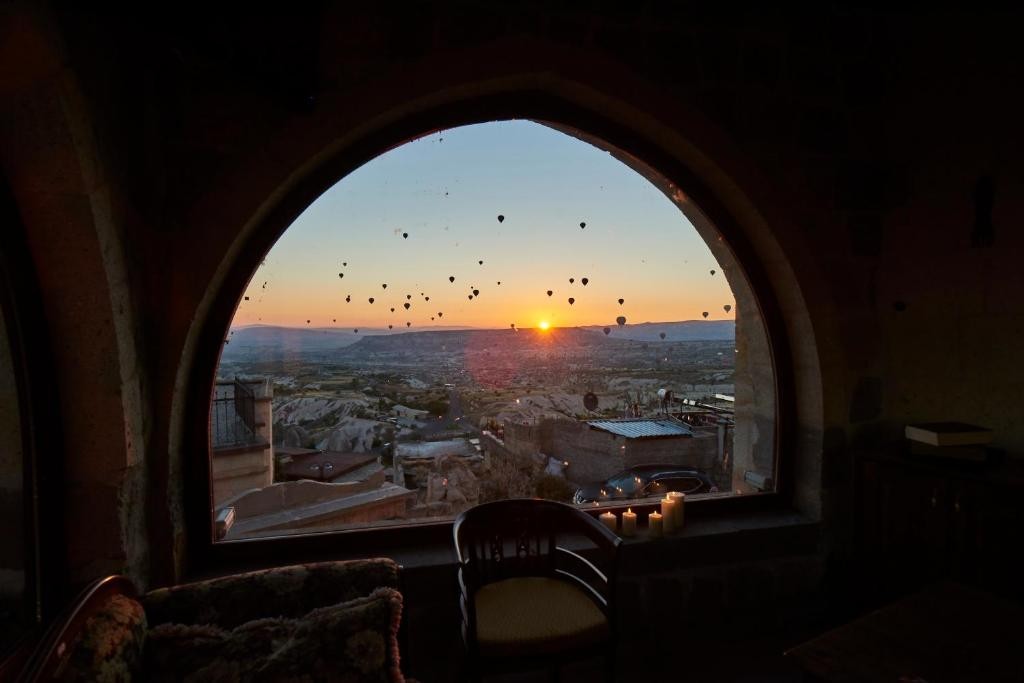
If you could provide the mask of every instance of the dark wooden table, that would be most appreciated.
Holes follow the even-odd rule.
[[[1024,682],[1024,607],[961,584],[943,581],[791,649],[785,654],[794,658],[813,680],[850,683],[957,683]]]

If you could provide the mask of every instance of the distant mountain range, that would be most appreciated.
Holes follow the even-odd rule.
[[[359,351],[384,351],[390,349],[416,350],[450,344],[453,349],[473,345],[505,343],[517,338],[519,344],[528,344],[539,332],[529,329],[521,330],[522,335],[516,335],[511,329],[494,330],[459,327],[435,327],[412,330],[390,330],[379,328],[360,328],[357,334],[350,328],[297,328],[278,326],[257,325],[237,328],[232,331],[223,352],[226,359],[234,356],[315,354],[339,350],[360,343]],[[562,344],[588,345],[611,341],[669,342],[692,341],[732,341],[735,337],[735,321],[712,321],[647,322],[637,324],[557,328],[543,334],[557,337]]]

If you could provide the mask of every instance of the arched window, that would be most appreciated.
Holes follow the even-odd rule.
[[[608,145],[592,146],[568,129],[531,121],[502,121],[460,127],[428,135],[394,148],[338,181],[294,220],[258,266],[240,299],[224,343],[210,415],[212,513],[219,538],[228,540],[449,519],[469,505],[507,497],[537,496],[594,508],[654,502],[675,490],[697,500],[772,492],[776,481],[776,386],[770,347],[757,299],[728,245],[684,193]]]

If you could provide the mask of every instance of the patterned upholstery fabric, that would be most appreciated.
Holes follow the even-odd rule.
[[[104,683],[131,681],[141,670],[143,646],[145,641],[147,622],[145,613],[138,601],[122,595],[115,595],[100,610],[87,620],[77,640],[70,645],[71,651],[67,666],[60,676],[62,680]]]
[[[388,558],[365,560],[313,563],[257,571],[151,591],[142,600],[151,627],[165,623],[194,624],[210,624],[229,629],[247,622],[268,617],[299,617],[318,607],[344,602],[368,595],[378,587],[398,588],[398,565]]]
[[[520,654],[547,654],[596,643],[608,636],[608,622],[601,610],[582,590],[564,581],[542,577],[522,577],[508,579],[488,584],[480,588],[475,595],[477,626],[477,639],[481,654],[485,656],[502,656]]]
[[[116,595],[85,623],[59,676],[61,680],[109,682],[141,681],[338,681],[348,683],[405,682],[400,670],[397,634],[402,612],[402,597],[398,590],[398,565],[386,558],[343,562],[327,562],[270,569],[151,591],[140,602],[123,595]]]
[[[208,625],[161,624],[150,631],[146,649],[146,679],[158,683],[174,681],[304,681],[391,682],[404,680],[399,670],[396,635],[401,612],[401,595],[391,588],[380,588],[367,597],[317,609],[298,619],[268,618],[251,621],[230,630]]]

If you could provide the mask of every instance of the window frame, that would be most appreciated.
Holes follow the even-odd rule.
[[[62,458],[64,454],[59,405],[59,386],[51,353],[42,297],[17,203],[10,186],[0,172],[0,224],[8,227],[0,233],[0,313],[4,320],[12,363],[19,413],[23,466],[25,596],[27,600],[29,628],[19,644],[31,644],[45,623],[63,608],[68,586],[64,533]],[[8,655],[18,659],[19,643],[14,643],[11,651],[0,652],[0,657]]]
[[[689,518],[712,517],[794,509],[795,400],[793,370],[784,320],[771,283],[754,250],[727,206],[693,169],[637,129],[538,88],[482,96],[435,106],[403,117],[356,137],[346,147],[325,152],[322,160],[265,212],[239,249],[201,327],[186,395],[184,452],[192,454],[184,461],[184,511],[190,565],[199,570],[260,560],[272,555],[295,561],[305,558],[382,554],[391,549],[428,545],[441,536],[450,542],[451,522],[432,522],[230,541],[216,541],[211,517],[212,503],[211,461],[208,421],[220,351],[238,301],[256,267],[280,236],[305,209],[327,189],[364,164],[396,146],[431,133],[460,126],[504,120],[528,119],[574,131],[577,137],[602,149],[615,148],[678,188],[683,188],[719,233],[747,281],[762,316],[775,383],[775,419],[774,442],[776,487],[774,491],[687,501]],[[625,502],[610,507],[616,511],[630,506],[641,512],[655,506]]]

